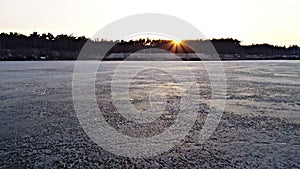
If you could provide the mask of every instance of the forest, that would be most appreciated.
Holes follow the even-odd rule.
[[[85,44],[89,44],[83,49],[92,51],[84,59],[91,59],[112,60],[108,56],[114,53],[130,54],[139,51],[152,48],[161,49],[168,52],[177,54],[200,53],[209,55],[214,48],[222,60],[230,60],[273,59],[300,59],[300,50],[299,46],[295,45],[287,47],[285,46],[277,46],[265,44],[241,45],[241,41],[233,38],[203,40],[199,39],[193,40],[183,40],[179,42],[176,42],[172,40],[158,39],[150,39],[150,38],[125,41],[121,40],[90,39],[83,36],[78,37],[71,35],[62,34],[54,36],[53,34],[49,33],[40,34],[35,32],[27,36],[19,33],[12,32],[8,33],[0,33],[0,61],[11,61],[34,60],[76,60],[78,57]],[[125,58],[114,58],[115,60],[121,60]],[[104,53],[103,51],[108,51]]]

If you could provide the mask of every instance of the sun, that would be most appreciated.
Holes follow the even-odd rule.
[[[173,39],[168,42],[169,50],[173,53],[182,53],[184,51],[184,47],[183,43],[184,43],[182,40],[178,39],[179,40],[175,39]]]
[[[176,46],[181,44],[181,40],[172,40],[172,44],[176,45]]]

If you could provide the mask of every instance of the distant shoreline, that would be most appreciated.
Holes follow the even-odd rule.
[[[84,57],[85,60],[103,60],[107,61],[122,60],[156,60],[157,58],[146,57],[147,53],[154,53],[155,57],[157,57],[159,53],[177,55],[182,60],[200,61],[200,59],[194,54],[197,53],[205,58],[201,60],[216,60],[218,57],[209,57],[210,54],[218,54],[221,61],[222,60],[300,60],[300,47],[296,45],[287,47],[283,46],[275,46],[268,44],[255,44],[247,46],[241,45],[241,41],[232,38],[222,39],[200,40],[202,39],[190,40],[184,40],[177,42],[173,40],[153,39],[148,38],[144,39],[131,40],[127,41],[121,40],[114,41],[101,39],[102,40],[91,40],[83,36],[81,37],[75,37],[71,35],[60,35],[54,36],[50,33],[41,35],[35,32],[28,36],[17,33],[0,33],[0,61],[15,61],[48,60],[77,60],[82,50],[86,51],[85,56],[81,56],[80,59]],[[159,57],[159,60],[172,60],[172,58]],[[153,49],[157,49],[165,52],[153,52]],[[145,54],[140,58],[136,58],[139,55]],[[129,55],[134,58],[127,58]]]

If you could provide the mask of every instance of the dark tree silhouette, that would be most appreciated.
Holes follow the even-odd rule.
[[[267,44],[256,44],[247,46],[243,46],[239,40],[230,38],[225,39],[199,40],[186,40],[176,44],[171,40],[161,40],[163,39],[154,40],[149,38],[143,39],[124,41],[125,40],[115,41],[107,40],[103,39],[99,40],[90,40],[84,36],[76,37],[71,34],[70,35],[62,34],[55,36],[50,33],[45,33],[41,34],[34,32],[28,36],[13,32],[8,33],[0,33],[0,60],[38,60],[42,58],[44,59],[57,60],[63,59],[64,60],[72,60],[76,59],[85,42],[89,42],[89,50],[95,53],[90,53],[87,59],[94,59],[101,58],[100,55],[107,56],[113,53],[127,53],[129,54],[143,49],[156,48],[174,53],[183,55],[187,53],[200,53],[209,54],[212,50],[211,43],[223,60],[246,59],[300,59],[300,49],[298,46],[294,45],[287,48],[285,47],[275,46]],[[101,51],[107,51],[107,49],[111,49],[105,55]]]

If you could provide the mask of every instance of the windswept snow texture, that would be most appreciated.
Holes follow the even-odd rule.
[[[80,125],[75,113],[72,96],[72,75],[75,61],[49,61],[45,62],[0,62],[0,168],[60,168],[64,167],[77,168],[122,168],[126,167],[151,168],[165,167],[170,168],[191,168],[195,167],[212,168],[300,168],[300,61],[234,61],[222,62],[225,70],[227,82],[226,105],[221,121],[211,137],[203,144],[198,143],[199,132],[206,118],[210,102],[211,95],[209,77],[200,62],[185,62],[196,76],[199,87],[200,100],[196,100],[200,105],[198,118],[191,131],[182,142],[171,150],[160,155],[148,158],[129,158],[118,156],[104,150],[90,139]],[[110,92],[110,81],[113,77],[114,69],[120,62],[102,62],[97,75],[95,87],[98,105],[109,124],[124,134],[134,137],[148,137],[158,134],[168,127],[176,117],[180,96],[180,87],[165,73],[154,70],[141,72],[131,81],[130,92],[130,100],[137,110],[145,111],[149,108],[147,88],[152,85],[166,91],[168,101],[166,113],[160,116],[154,125],[137,125],[127,121],[118,114],[112,103]],[[186,68],[174,65],[178,62],[166,62],[166,67],[179,72]],[[126,62],[131,67],[138,67],[142,62]],[[204,62],[213,65],[217,62]],[[95,61],[86,61],[87,65]],[[188,75],[183,74],[183,81]],[[155,65],[155,61],[150,63]]]

